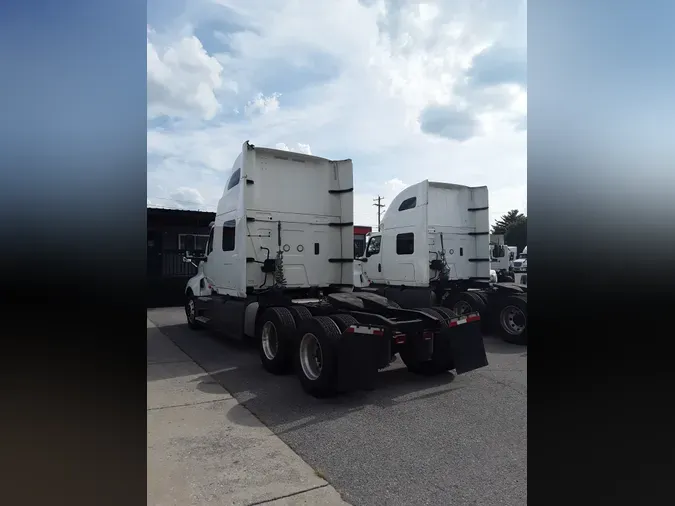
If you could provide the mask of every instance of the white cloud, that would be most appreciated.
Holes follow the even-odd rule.
[[[244,109],[246,115],[251,116],[255,114],[266,114],[278,110],[280,105],[279,100],[280,94],[276,93],[266,97],[260,92],[255,98],[247,103]]]
[[[189,209],[200,208],[205,205],[205,200],[197,189],[189,187],[180,187],[170,194],[169,198],[169,202],[179,209]]]
[[[223,68],[216,58],[207,54],[198,38],[194,36],[182,37],[166,48],[157,47],[151,40],[155,32],[149,29],[147,44],[147,61],[148,117],[153,118],[161,116],[180,117],[196,117],[208,120],[214,118],[221,108],[215,92],[223,87]],[[236,91],[235,83],[227,83],[231,90]]]
[[[275,148],[281,150],[294,152],[303,153],[308,155],[312,155],[310,146],[307,144],[298,143],[291,149],[286,143],[280,142],[275,145]]]
[[[506,70],[506,63],[516,61],[510,53],[487,52],[493,47],[523,49],[525,42],[525,2],[518,0],[452,0],[420,2],[401,0],[263,0],[216,0],[207,10],[203,1],[192,5],[173,41],[192,37],[208,11],[209,27],[222,23],[221,34],[204,47],[194,44],[193,62],[215,61],[198,81],[208,83],[218,106],[191,107],[203,118],[214,117],[209,127],[177,125],[148,132],[148,151],[160,161],[149,163],[148,195],[152,197],[159,182],[167,188],[191,187],[200,191],[207,205],[215,205],[225,182],[220,175],[229,170],[245,139],[262,146],[284,145],[287,149],[330,158],[354,160],[355,200],[355,222],[366,225],[376,224],[376,208],[371,204],[377,195],[385,196],[385,205],[405,186],[426,179],[489,187],[492,210],[522,209],[526,198],[526,88],[512,77],[503,84],[489,68],[486,52]],[[182,75],[173,86],[178,98],[196,95],[194,75]],[[474,57],[481,54],[483,84],[479,88],[469,79]],[[162,107],[155,103],[155,111],[188,110],[171,94]],[[226,85],[215,86],[212,75],[235,82],[239,94],[225,92]]]

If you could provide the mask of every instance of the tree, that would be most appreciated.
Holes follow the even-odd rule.
[[[525,216],[516,209],[510,211],[506,214],[501,217],[493,226],[492,235],[505,235],[507,231],[512,225],[516,223]]]
[[[518,252],[521,252],[527,244],[527,216],[520,215],[516,221],[510,225],[505,234],[504,239],[505,243],[510,246],[515,246],[518,248]]]

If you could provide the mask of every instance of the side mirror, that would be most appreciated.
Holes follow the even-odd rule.
[[[364,257],[357,259],[362,262],[367,262],[368,260],[368,258],[364,256]]]
[[[206,262],[207,261],[207,257],[206,255],[202,256],[191,256],[188,251],[182,258],[183,263],[190,263],[195,264],[195,262],[199,262],[202,261]]]

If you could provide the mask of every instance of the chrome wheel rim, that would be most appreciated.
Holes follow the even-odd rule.
[[[190,323],[194,323],[196,318],[196,311],[195,304],[193,299],[189,299],[186,307],[186,311],[188,319]]]
[[[262,345],[263,351],[265,355],[268,360],[272,360],[276,357],[278,350],[278,336],[277,331],[275,326],[272,322],[268,321],[263,325],[262,332]]]
[[[470,304],[468,302],[464,301],[457,301],[454,306],[453,308],[454,312],[458,314],[458,315],[467,314],[472,312],[472,308]]]
[[[502,328],[508,333],[515,336],[522,334],[524,332],[526,324],[526,317],[523,311],[520,308],[510,305],[503,308],[500,314],[500,323]]]
[[[300,362],[303,373],[308,379],[313,381],[319,378],[322,370],[323,360],[321,346],[316,336],[311,333],[307,333],[302,338],[299,349],[300,358]]]

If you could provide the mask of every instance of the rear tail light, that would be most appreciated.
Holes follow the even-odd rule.
[[[393,335],[394,339],[394,342],[397,344],[404,344],[406,340],[406,335],[402,333],[397,333]]]
[[[424,331],[423,334],[423,339],[425,340],[429,340],[433,339],[434,333],[431,331]]]

